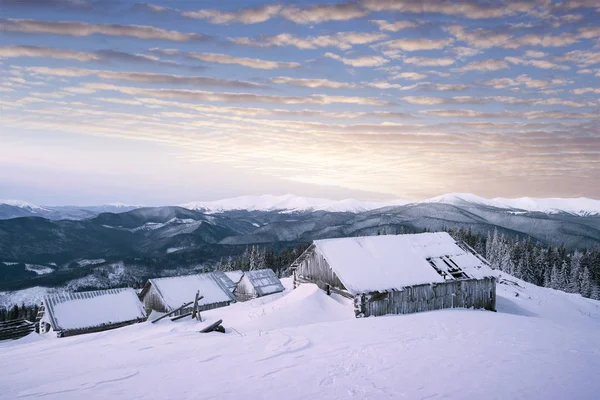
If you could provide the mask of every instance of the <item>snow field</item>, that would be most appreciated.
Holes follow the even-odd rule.
[[[0,399],[43,397],[47,399],[166,399],[240,399],[437,399],[593,399],[600,389],[597,373],[600,367],[600,303],[574,295],[536,287],[503,274],[499,278],[515,282],[498,285],[498,312],[471,310],[443,310],[410,315],[355,319],[350,305],[325,294],[312,285],[304,285],[290,292],[290,280],[284,280],[287,292],[202,313],[205,322],[186,321],[139,324],[116,330],[61,339],[31,336],[16,342],[0,343]],[[217,319],[223,319],[227,333],[199,334],[197,330]]]

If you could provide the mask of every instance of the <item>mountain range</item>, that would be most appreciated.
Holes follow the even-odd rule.
[[[186,272],[211,266],[216,260],[241,253],[249,246],[257,245],[277,251],[322,238],[415,232],[463,228],[485,235],[496,230],[502,234],[559,246],[563,244],[569,249],[594,248],[600,246],[600,201],[588,199],[487,199],[465,194],[450,194],[419,202],[374,203],[351,200],[336,201],[290,196],[249,196],[213,202],[196,202],[180,206],[148,207],[131,206],[122,204],[90,207],[48,207],[13,201],[0,206],[0,290],[24,289],[35,286],[75,285],[79,288],[92,288],[137,283],[147,277]]]
[[[510,210],[517,212],[538,212],[550,214],[564,213],[583,216],[600,214],[600,200],[585,198],[533,198],[529,197],[515,198],[499,198],[489,199],[466,193],[450,193],[420,201],[396,200],[382,202],[355,200],[357,199],[331,200],[322,198],[300,197],[289,194],[280,196],[269,195],[255,196],[243,196],[213,201],[199,201],[182,204],[179,207],[211,214],[240,210],[253,211],[301,212],[316,211],[360,213],[386,207],[414,204],[438,203],[459,206],[472,204]],[[18,200],[0,200],[0,219],[7,219],[19,217],[34,216],[55,220],[65,219],[78,220],[90,218],[105,212],[120,213],[144,207],[119,203],[91,206],[41,206]]]

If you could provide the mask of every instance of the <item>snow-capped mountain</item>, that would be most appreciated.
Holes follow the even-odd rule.
[[[306,211],[350,212],[358,213],[390,206],[399,206],[409,204],[439,203],[460,206],[474,205],[534,212],[540,212],[552,214],[562,212],[579,215],[591,215],[600,214],[600,200],[585,198],[551,198],[547,199],[526,197],[513,199],[505,198],[488,199],[468,193],[450,193],[420,201],[397,200],[384,202],[363,201],[354,199],[336,200],[295,196],[290,194],[279,196],[270,195],[254,196],[244,196],[214,201],[200,201],[179,205],[184,208],[201,211],[208,213],[216,213],[237,210],[260,211],[282,211],[287,212]]]
[[[419,203],[437,203],[450,204],[458,206],[462,206],[470,204],[527,211],[532,212],[540,212],[549,214],[562,213],[560,212],[578,215],[595,215],[600,214],[600,200],[591,199],[582,197],[578,198],[534,198],[530,197],[514,198],[497,198],[489,199],[466,193],[450,193],[428,199]]]
[[[30,211],[31,212],[48,211],[48,208],[43,207],[27,202],[19,200],[0,200],[0,205],[4,205],[18,208]]]
[[[591,215],[600,214],[600,200],[597,200],[583,197],[577,198],[538,198],[525,197],[521,198],[494,198],[493,201],[503,204],[509,207],[535,212],[552,213],[565,212],[578,215]]]
[[[410,201],[400,200],[385,203],[356,200],[357,199],[333,200],[321,198],[301,197],[287,194],[280,196],[271,195],[253,196],[244,196],[214,201],[205,201],[193,202],[181,205],[181,207],[193,210],[198,210],[210,213],[215,213],[236,210],[261,211],[286,211],[290,212],[299,211],[351,212],[355,213],[367,211],[391,205],[404,205]]]
[[[600,200],[585,198],[533,198],[529,197],[515,198],[497,198],[489,199],[468,193],[449,193],[421,201],[398,200],[377,202],[352,199],[336,200],[322,198],[304,197],[289,194],[281,195],[242,196],[213,201],[199,201],[181,204],[180,207],[209,214],[240,210],[278,212],[282,213],[318,211],[360,213],[386,207],[413,204],[427,204],[434,203],[454,205],[458,207],[481,206],[508,209],[515,212],[540,212],[548,214],[565,213],[583,216],[600,215]],[[17,200],[0,201],[0,220],[18,217],[36,216],[54,220],[65,219],[79,220],[93,217],[103,212],[120,213],[144,207],[145,206],[115,203],[93,206],[41,206]]]

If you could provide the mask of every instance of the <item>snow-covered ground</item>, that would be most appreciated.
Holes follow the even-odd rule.
[[[205,322],[164,320],[156,324],[144,323],[112,331],[61,339],[32,335],[18,341],[0,343],[0,399],[43,397],[49,399],[163,399],[167,398],[186,399],[421,399],[593,399],[600,392],[600,303],[577,296],[538,287],[504,276],[516,284],[498,284],[498,313],[476,310],[444,310],[410,315],[355,319],[350,305],[342,300],[327,296],[313,285],[305,285],[294,291],[288,289],[285,293],[202,313]],[[223,319],[227,333],[200,334],[196,331],[217,319]]]

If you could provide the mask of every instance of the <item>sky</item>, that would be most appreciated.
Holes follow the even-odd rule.
[[[155,205],[214,199],[243,195],[291,193],[302,196],[380,200],[396,198],[418,200],[450,192],[467,192],[486,197],[600,197],[600,4],[597,0],[413,1],[369,0],[350,2],[175,1],[51,0],[0,0],[0,198],[14,198],[49,205],[120,202]]]

